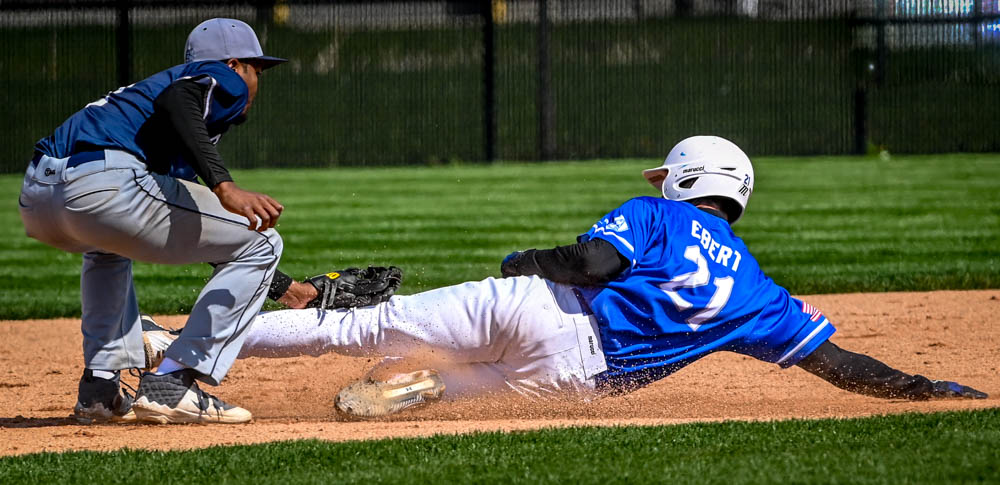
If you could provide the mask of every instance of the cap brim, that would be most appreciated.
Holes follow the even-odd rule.
[[[268,56],[261,56],[253,59],[261,64],[261,69],[263,70],[268,69],[277,65],[287,62],[287,59],[280,58]]]

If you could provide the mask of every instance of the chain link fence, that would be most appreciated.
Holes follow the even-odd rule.
[[[225,135],[219,147],[231,167],[438,164],[470,161],[661,157],[679,139],[695,134],[716,134],[732,139],[753,155],[847,154],[886,150],[910,153],[999,150],[1000,8],[997,1],[546,0],[351,2],[250,1],[241,3],[204,1],[0,1],[0,88],[8,114],[2,119],[2,171],[21,172],[35,144],[73,112],[109,91],[181,62],[184,40],[192,27],[208,17],[239,17],[255,27],[266,51],[291,61],[265,74],[249,122]]]

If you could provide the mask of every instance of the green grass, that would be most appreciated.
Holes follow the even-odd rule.
[[[656,194],[639,176],[639,170],[659,164],[655,159],[409,168],[257,170],[235,172],[241,186],[270,193],[287,207],[278,227],[286,243],[280,269],[298,278],[351,265],[394,264],[405,269],[404,294],[498,274],[499,261],[512,250],[534,247],[541,248],[570,243],[597,219],[632,196]],[[1000,155],[944,155],[896,157],[889,161],[850,157],[764,158],[756,161],[758,181],[748,212],[735,227],[770,276],[796,294],[868,291],[1000,288],[1000,202],[995,181],[1000,179]],[[54,250],[24,236],[15,203],[21,177],[0,175],[0,193],[8,203],[0,214],[0,319],[14,319],[79,315],[79,256]],[[155,313],[186,313],[210,273],[207,265],[165,266],[136,263],[135,282],[143,311]]]
[[[927,483],[1000,481],[996,447],[1000,440],[1000,409],[985,411],[878,417],[868,419],[705,424],[642,428],[587,428],[345,443],[305,441],[168,453],[135,451],[41,454],[0,459],[0,483],[130,482],[141,483],[356,483],[515,483]],[[243,186],[270,193],[287,206],[279,227],[287,248],[280,267],[297,277],[348,265],[395,264],[405,269],[404,294],[497,274],[498,261],[511,250],[569,243],[603,214],[632,196],[655,194],[638,175],[640,169],[659,164],[655,159],[424,168],[265,170],[236,172],[236,178]],[[1000,201],[994,183],[1000,176],[1000,156],[995,155],[901,156],[888,161],[865,158],[769,158],[756,160],[758,183],[748,213],[736,228],[770,275],[796,293],[1000,287]],[[79,256],[62,253],[25,237],[14,204],[20,177],[0,176],[0,193],[10,202],[0,216],[0,319],[79,315]],[[186,312],[209,271],[207,265],[157,266],[138,263],[135,268],[137,289],[144,311]]]
[[[980,411],[900,415],[864,419],[696,424],[657,427],[581,428],[509,433],[482,433],[470,435],[344,443],[301,441],[178,452],[137,451],[50,453],[0,459],[0,482],[5,483],[205,483],[455,483],[723,483],[727,484],[806,483],[895,484],[900,483],[997,483],[1000,479],[1000,462],[995,451],[1000,439],[1000,408]]]

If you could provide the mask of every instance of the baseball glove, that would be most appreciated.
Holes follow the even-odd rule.
[[[348,308],[373,305],[388,300],[400,286],[402,281],[402,271],[396,266],[384,267],[370,266],[365,269],[351,268],[319,275],[306,279],[318,290],[318,296],[307,304],[306,308],[318,308],[325,309]]]

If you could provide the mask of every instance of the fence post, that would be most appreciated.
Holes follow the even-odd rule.
[[[675,17],[681,18],[685,18],[693,16],[695,0],[674,0],[674,13]]]
[[[982,45],[982,37],[980,29],[983,24],[982,19],[982,15],[984,14],[981,0],[973,0],[972,23],[971,27],[973,38],[973,44],[976,49],[979,49]]]
[[[262,34],[266,35],[269,28],[274,22],[275,6],[275,0],[254,0],[255,14],[256,16],[255,21],[256,25],[254,26],[258,31],[258,37]]]
[[[874,77],[875,86],[880,88],[883,84],[888,61],[888,50],[886,36],[886,31],[888,20],[888,14],[886,10],[885,0],[877,0],[876,48],[876,63]]]
[[[486,160],[491,162],[496,160],[496,107],[495,84],[495,69],[496,55],[495,50],[493,0],[481,0],[485,4],[482,11],[483,19],[483,78],[484,96],[483,103],[484,123],[485,155]]]
[[[131,69],[132,65],[131,27],[129,18],[130,0],[118,0],[116,3],[117,17],[116,38],[117,73],[119,86],[126,86],[131,83],[132,75]]]
[[[851,102],[852,112],[853,144],[852,153],[856,155],[866,155],[868,148],[868,90],[874,76],[875,63],[865,47],[857,46],[851,49],[851,56],[855,86]],[[866,23],[858,19],[856,10],[848,20],[850,41],[858,37],[858,31],[864,27]]]
[[[538,55],[537,92],[538,128],[538,147],[540,160],[549,160],[553,158],[556,150],[555,133],[554,102],[551,91],[551,68],[550,49],[551,21],[549,15],[547,0],[538,1],[539,15],[537,38]]]
[[[864,82],[859,82],[854,92],[854,153],[857,155],[863,155],[867,154],[868,134],[867,119],[869,114],[867,113],[868,99],[867,90]]]

